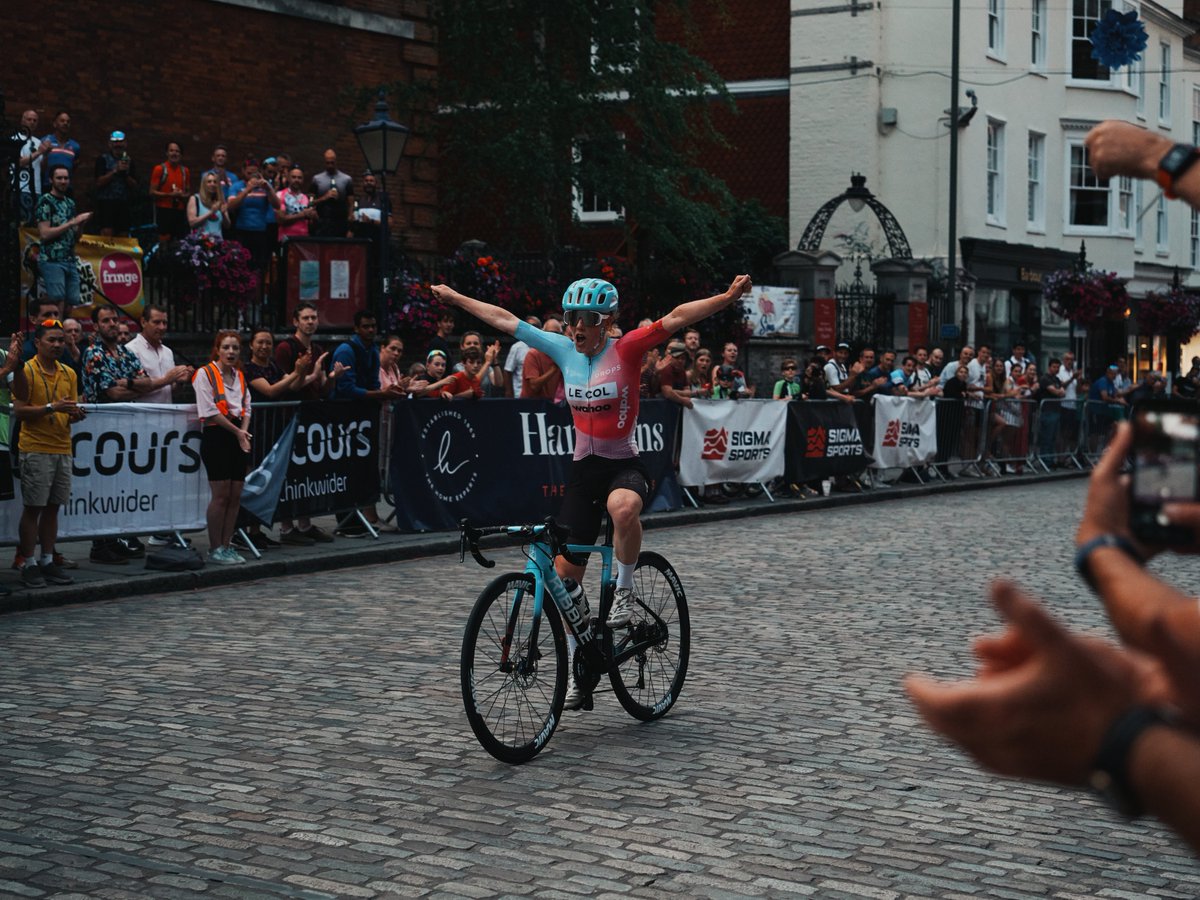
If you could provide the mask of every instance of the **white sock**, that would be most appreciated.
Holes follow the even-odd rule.
[[[632,564],[627,564],[617,559],[617,568],[616,587],[632,589],[634,572],[636,567],[636,562]]]
[[[53,554],[44,554],[39,558],[39,564],[42,566],[50,566],[53,562]]]

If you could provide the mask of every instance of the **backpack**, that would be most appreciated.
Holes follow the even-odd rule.
[[[195,548],[189,547],[170,546],[153,550],[145,556],[145,569],[150,570],[173,572],[177,572],[198,570],[204,567],[204,559]]]

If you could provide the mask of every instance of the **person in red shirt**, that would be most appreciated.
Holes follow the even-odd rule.
[[[428,387],[428,392],[436,397],[439,393],[446,399],[481,399],[484,395],[482,377],[485,361],[484,356],[478,348],[470,347],[463,351],[461,360],[464,368]]]
[[[187,202],[190,195],[190,170],[181,163],[182,153],[180,143],[171,140],[166,147],[167,160],[153,168],[148,191],[154,200],[156,221],[160,242],[164,243],[173,240],[178,240],[187,235],[190,229],[186,211]]]

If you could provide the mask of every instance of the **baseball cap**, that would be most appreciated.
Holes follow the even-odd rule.
[[[836,348],[840,350],[843,349],[847,350],[851,349],[849,343],[845,342],[840,342],[836,344]]]
[[[116,130],[111,132],[109,140],[113,141],[124,141],[126,138],[124,131]]]
[[[1119,371],[1119,366],[1115,364],[1111,364],[1106,368],[1110,371]]]
[[[817,351],[825,351],[827,352],[831,349],[827,346],[822,344],[823,345],[819,345],[814,349]]]
[[[667,352],[672,355],[677,356],[686,355],[687,351],[685,344],[672,342],[667,347]]]
[[[270,156],[263,160],[263,164],[265,165],[274,164],[278,162],[275,156]]]

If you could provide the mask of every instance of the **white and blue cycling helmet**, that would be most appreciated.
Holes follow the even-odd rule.
[[[571,283],[564,293],[562,303],[565,316],[568,322],[582,313],[595,313],[597,318],[616,314],[618,307],[618,291],[612,284],[602,279],[594,278],[583,278]]]

